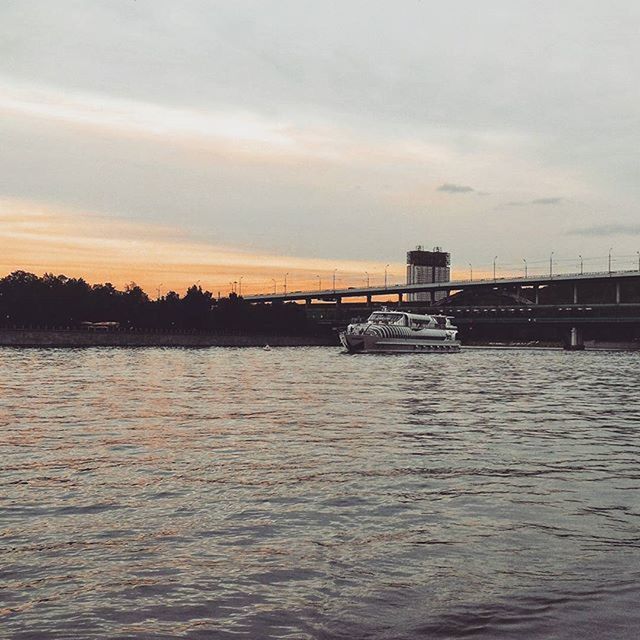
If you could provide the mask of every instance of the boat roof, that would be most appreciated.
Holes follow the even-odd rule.
[[[401,311],[393,310],[376,310],[371,315],[379,313],[389,315],[394,315],[405,316],[411,319],[420,319],[440,317],[449,318],[453,318],[453,316],[447,316],[443,314],[419,314]]]

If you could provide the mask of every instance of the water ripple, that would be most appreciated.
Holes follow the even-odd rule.
[[[469,350],[455,356],[348,357],[333,349],[107,349],[0,349],[0,627],[8,638],[454,638],[636,638],[640,620],[636,604],[640,596],[639,402],[636,391],[639,354]]]

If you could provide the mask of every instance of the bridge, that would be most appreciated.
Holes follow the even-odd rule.
[[[374,296],[397,296],[397,301],[402,303],[406,295],[417,293],[433,293],[443,291],[448,293],[473,289],[504,288],[533,288],[534,300],[537,304],[537,292],[540,287],[560,283],[573,285],[573,303],[579,303],[579,283],[611,282],[615,289],[615,298],[617,303],[621,302],[621,283],[636,280],[640,283],[640,270],[567,274],[552,274],[544,276],[508,277],[467,280],[457,280],[437,283],[419,284],[394,284],[386,286],[354,287],[306,291],[296,291],[281,293],[248,295],[244,297],[245,301],[258,303],[273,302],[304,301],[309,305],[314,300],[341,303],[343,299],[356,298],[365,298],[369,304]]]
[[[452,316],[464,339],[482,338],[486,340],[490,335],[524,339],[561,340],[569,348],[581,349],[586,338],[640,344],[640,270],[570,274],[552,274],[545,276],[509,277],[422,284],[396,284],[387,286],[359,287],[246,296],[245,300],[255,303],[301,301],[306,303],[307,315],[320,324],[339,327],[355,319],[364,319],[370,313],[374,296],[392,296],[399,308],[420,313],[438,313]],[[496,303],[461,301],[449,298],[451,293],[468,290],[509,292],[513,297]],[[540,290],[551,285],[563,284],[562,301],[540,303]],[[608,290],[606,302],[589,302],[584,290],[595,283]],[[405,299],[410,293],[431,293],[430,301]],[[442,291],[447,292],[447,298],[436,303],[433,294]],[[627,283],[636,285],[630,295]]]

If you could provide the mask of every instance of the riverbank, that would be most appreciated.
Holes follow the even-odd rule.
[[[209,347],[214,346],[231,347],[294,346],[338,346],[337,338],[333,336],[296,336],[215,334],[199,333],[161,333],[130,331],[99,332],[83,330],[44,330],[2,329],[0,333],[0,346],[27,347],[93,347],[97,346],[114,347]]]
[[[181,333],[171,333],[136,331],[108,331],[102,332],[82,330],[43,330],[21,329],[0,329],[0,347],[62,347],[66,348],[79,347],[218,347],[261,347],[268,345],[273,347],[324,346],[339,347],[338,338],[332,335],[314,336],[239,335],[233,334]],[[563,345],[559,343],[532,341],[528,342],[487,342],[478,341],[471,343],[464,343],[463,348],[474,349],[562,349]],[[640,344],[633,342],[605,342],[585,341],[585,350],[640,350]]]
[[[564,344],[557,342],[542,342],[538,341],[522,342],[500,342],[492,341],[482,342],[479,341],[471,343],[464,343],[463,347],[467,349],[522,349],[555,350],[565,350]],[[606,342],[590,340],[584,342],[584,350],[593,351],[593,350],[612,351],[640,351],[640,344],[636,342]]]

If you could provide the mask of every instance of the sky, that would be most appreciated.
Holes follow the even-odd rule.
[[[138,283],[151,292],[184,288],[193,283],[223,294],[242,279],[245,293],[282,289],[287,274],[289,290],[328,285],[334,275],[342,286],[382,282],[386,264],[390,280],[403,281],[405,252],[418,244],[450,250],[454,276],[488,273],[495,257],[499,273],[546,270],[552,253],[558,271],[577,271],[581,254],[585,270],[606,269],[609,251],[615,268],[637,268],[640,245],[640,37],[640,4],[634,1],[546,0],[377,1],[235,0],[1,0],[0,5],[0,276],[16,269],[82,276],[91,282]]]

